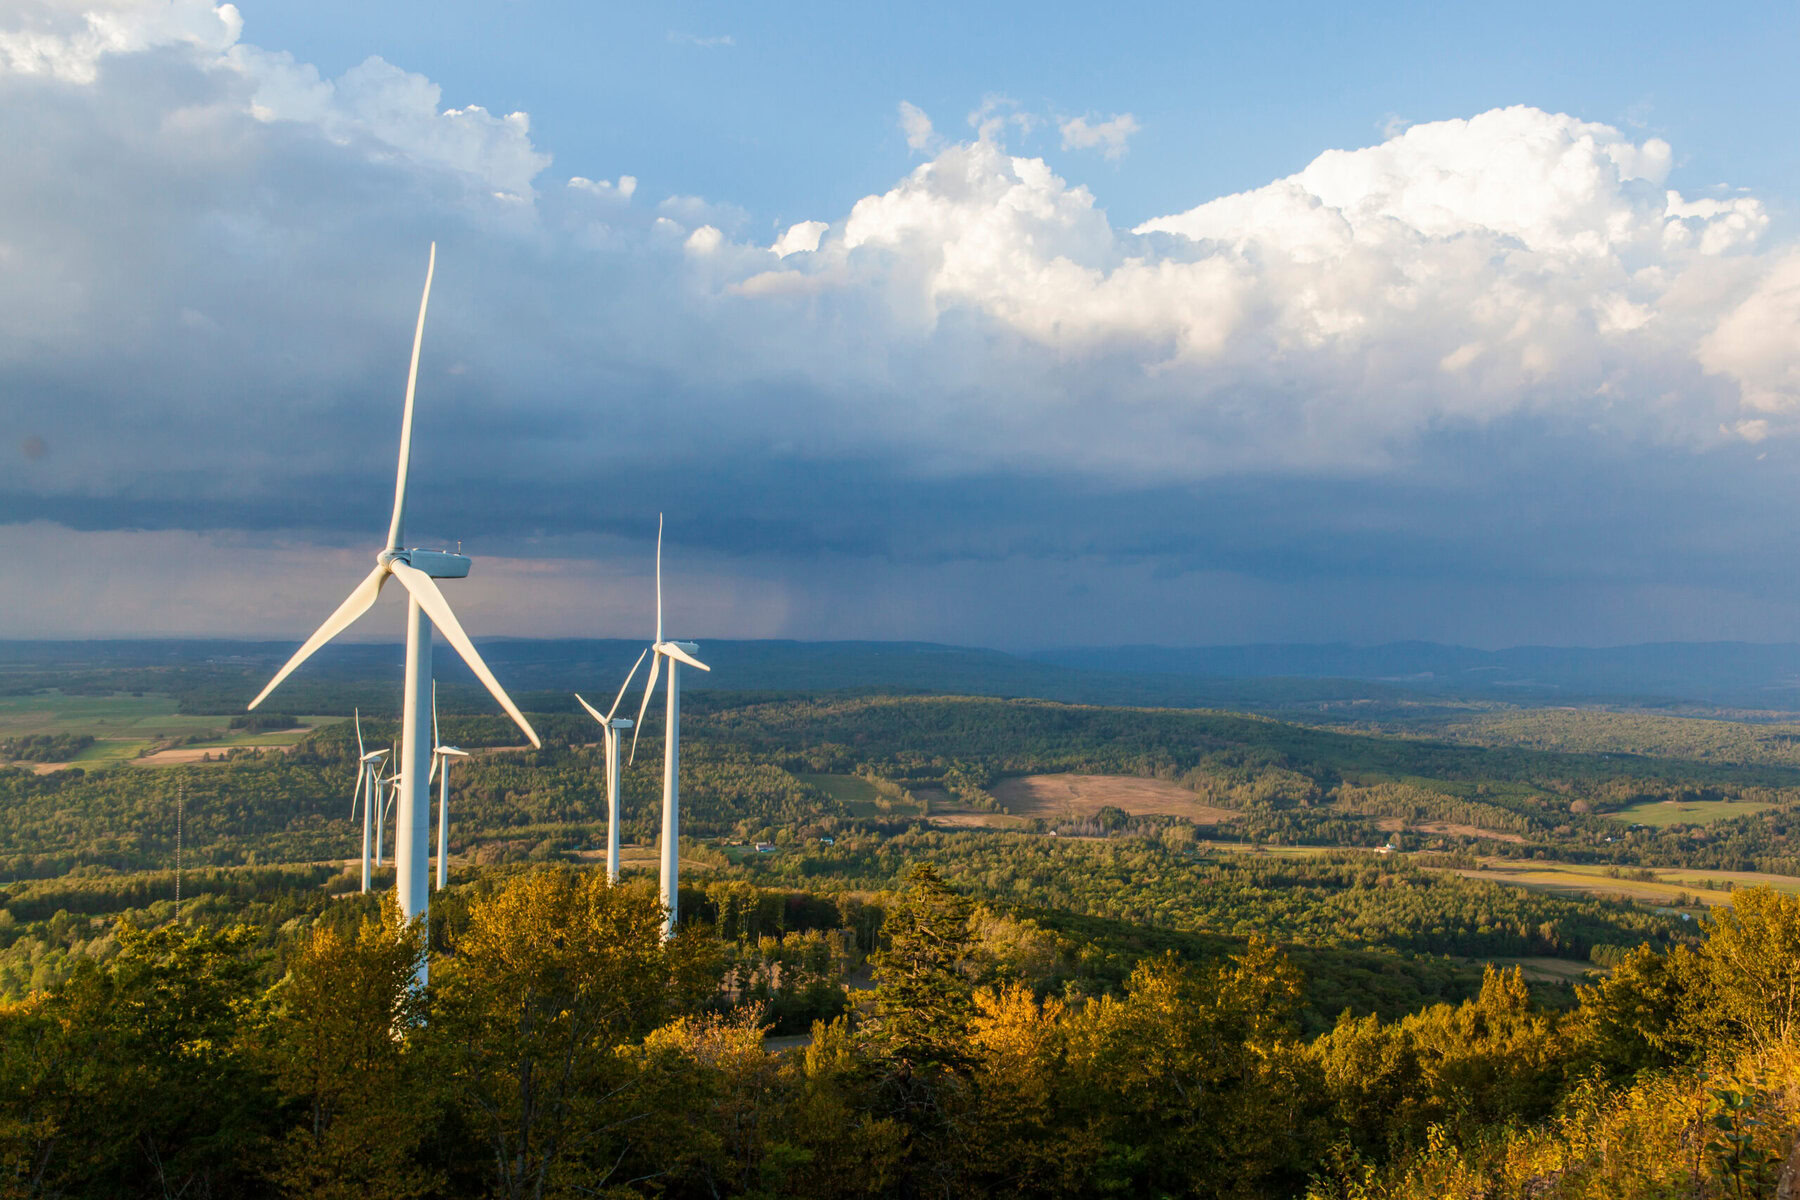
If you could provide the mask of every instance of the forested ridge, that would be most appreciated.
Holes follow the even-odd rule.
[[[1768,764],[1742,765],[1459,745],[1421,739],[1349,734],[1230,714],[1093,708],[1032,701],[912,697],[726,702],[716,698],[690,704],[684,732],[684,785],[693,835],[751,837],[767,831],[827,828],[852,816],[841,801],[798,776],[815,772],[853,773],[904,789],[937,786],[963,802],[998,810],[989,789],[1009,775],[1076,771],[1164,778],[1242,816],[1215,836],[1291,845],[1368,846],[1382,840],[1382,819],[1456,827],[1419,843],[1453,851],[1489,837],[1483,852],[1524,857],[1546,853],[1579,861],[1779,871],[1797,870],[1800,769]],[[319,859],[342,855],[355,742],[348,722],[321,728],[290,751],[221,750],[226,761],[183,772],[193,804],[195,854],[214,865]],[[0,767],[0,802],[12,818],[0,827],[0,875],[50,877],[82,865],[145,870],[172,862],[174,773],[120,767],[40,773]],[[577,850],[605,815],[596,729],[585,715],[546,714],[536,718],[546,749],[484,752],[458,766],[459,838],[508,844],[502,855]],[[1701,828],[1636,829],[1608,815],[1627,805],[1665,799],[1733,800],[1768,808]],[[660,739],[652,726],[625,778],[627,836],[654,836]],[[511,746],[517,735],[503,718],[445,714],[444,737],[472,748]],[[393,739],[393,724],[369,720],[364,729],[373,745]]]

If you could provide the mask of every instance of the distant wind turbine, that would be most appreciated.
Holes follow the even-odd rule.
[[[610,883],[617,883],[620,875],[619,855],[620,843],[620,791],[619,736],[622,730],[635,727],[632,719],[616,717],[617,710],[633,677],[649,650],[645,649],[640,655],[618,692],[611,708],[604,717],[577,693],[576,699],[602,726],[604,751],[607,765],[608,803],[607,877]]]
[[[290,659],[247,707],[254,710],[293,670],[372,607],[390,576],[408,592],[407,645],[402,729],[404,760],[395,765],[399,775],[399,808],[396,835],[396,891],[402,918],[426,920],[429,906],[429,782],[431,750],[423,702],[431,677],[431,630],[435,626],[536,747],[542,747],[537,734],[488,669],[434,580],[467,577],[472,561],[459,553],[404,548],[404,522],[416,384],[424,325],[435,264],[435,246],[433,242],[416,326],[406,390],[393,505],[385,549],[378,553],[375,567]],[[417,976],[420,985],[427,980],[428,962],[422,953]]]
[[[447,884],[447,865],[449,764],[451,758],[465,758],[469,756],[467,752],[455,746],[443,744],[439,735],[435,683],[432,688],[432,725],[434,745],[432,771],[434,778],[441,768],[438,823],[438,842],[436,888],[442,890]]]
[[[663,658],[668,659],[661,857],[661,897],[666,910],[664,937],[672,937],[678,919],[679,743],[679,666],[684,663],[704,671],[712,669],[693,656],[699,647],[696,643],[668,641],[663,636],[661,561],[663,521],[660,513],[656,558],[656,636],[647,652],[651,654],[652,667],[648,677],[633,738],[632,761],[639,732],[655,686]]]
[[[355,717],[359,754],[358,780],[352,799],[351,816],[354,820],[359,797],[363,808],[362,853],[362,869],[361,892],[368,893],[371,881],[371,835],[375,825],[374,808],[380,802],[376,799],[381,762],[390,752],[385,749],[366,751],[360,727],[360,712],[356,709]]]
[[[387,776],[377,778],[376,833],[375,866],[379,869],[384,863],[384,839],[387,820],[399,788],[401,777],[398,766],[399,756],[398,747],[395,747],[389,761],[391,769]]]

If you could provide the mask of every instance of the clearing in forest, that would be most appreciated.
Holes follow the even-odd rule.
[[[1526,861],[1484,857],[1482,870],[1459,869],[1455,873],[1474,879],[1552,893],[1587,895],[1672,906],[1684,896],[1707,908],[1731,905],[1731,887],[1767,886],[1792,894],[1800,894],[1800,878],[1766,873],[1721,871],[1689,868],[1650,868],[1651,878],[1631,878],[1640,868],[1619,868],[1620,876],[1608,875],[1605,866],[1538,860]]]
[[[1005,779],[992,789],[992,794],[1011,814],[1050,820],[1090,818],[1106,807],[1115,807],[1133,816],[1166,815],[1206,824],[1219,824],[1237,819],[1240,814],[1233,810],[1209,805],[1196,794],[1171,782],[1150,778],[1110,775],[1050,774]]]
[[[1736,817],[1752,815],[1775,806],[1770,804],[1747,801],[1712,800],[1679,801],[1675,800],[1649,800],[1628,806],[1608,815],[1613,819],[1628,824],[1641,824],[1658,828],[1680,824],[1703,825]]]
[[[1522,835],[1485,829],[1472,825],[1438,821],[1410,822],[1398,817],[1388,817],[1377,820],[1377,828],[1384,832],[1411,832],[1490,839],[1524,845],[1526,840]]]

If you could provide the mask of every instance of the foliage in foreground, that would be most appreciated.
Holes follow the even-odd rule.
[[[1259,938],[1209,963],[1147,956],[1115,992],[1058,998],[1005,971],[977,987],[980,916],[926,864],[886,910],[872,996],[857,1014],[815,1024],[808,1046],[771,1054],[760,1009],[728,1003],[738,976],[704,928],[662,941],[659,904],[645,887],[608,885],[600,873],[553,870],[517,875],[460,913],[426,990],[412,987],[422,933],[385,916],[318,924],[269,987],[254,929],[122,928],[111,960],[83,964],[66,983],[0,1010],[0,1194],[23,1196],[597,1196],[625,1197],[1196,1196],[1387,1200],[1448,1196],[1769,1197],[1800,1118],[1800,899],[1747,890],[1698,945],[1635,952],[1566,1014],[1539,1009],[1517,973],[1490,970],[1478,996],[1388,1020],[1347,1015],[1317,1039],[1299,1034],[1303,981],[1289,959]]]

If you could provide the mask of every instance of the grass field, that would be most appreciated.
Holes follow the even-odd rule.
[[[1658,828],[1679,824],[1703,825],[1736,817],[1752,815],[1774,806],[1761,803],[1733,801],[1704,801],[1682,802],[1665,800],[1642,802],[1608,814],[1612,819],[1628,824],[1641,824]]]
[[[0,697],[0,738],[37,734],[87,734],[100,738],[136,738],[147,741],[160,737],[181,736],[224,730],[228,717],[179,715],[173,698],[158,695],[72,696],[51,692],[26,696]]]
[[[284,747],[295,744],[319,721],[331,718],[304,718],[301,729],[231,735],[228,716],[179,714],[174,699],[161,695],[72,696],[51,692],[28,696],[0,697],[0,738],[42,734],[87,734],[97,741],[74,758],[71,765],[92,769],[129,761],[157,765],[195,760],[199,755],[176,754],[141,760],[138,756],[159,741],[170,738],[215,735],[191,747],[198,752],[212,752],[236,746]],[[63,764],[29,764],[39,770]]]
[[[1733,894],[1726,887],[1768,886],[1789,894],[1800,894],[1800,878],[1755,872],[1710,871],[1687,868],[1653,868],[1653,879],[1613,878],[1601,866],[1552,862],[1517,863],[1509,859],[1482,859],[1482,869],[1456,872],[1469,878],[1554,893],[1588,895],[1673,906],[1684,895],[1706,908],[1730,905]]]
[[[796,778],[823,791],[848,807],[853,816],[864,817],[923,814],[924,804],[911,805],[883,797],[873,784],[857,775],[845,774],[799,773]]]

